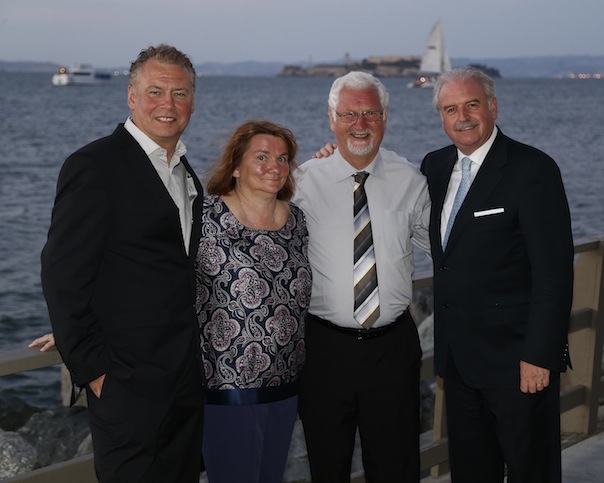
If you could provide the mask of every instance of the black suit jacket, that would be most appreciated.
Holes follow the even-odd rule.
[[[56,198],[47,242],[42,252],[42,284],[58,349],[76,384],[81,387],[107,372],[143,396],[158,400],[169,397],[185,363],[198,349],[198,331],[194,308],[195,283],[193,265],[200,234],[202,187],[186,159],[182,161],[198,191],[193,210],[193,226],[188,256],[185,252],[178,210],[146,154],[121,123],[111,135],[83,147],[66,160],[59,175]]]
[[[572,295],[573,267],[573,246],[569,209],[559,170],[554,161],[541,151],[513,140],[499,132],[472,184],[457,216],[444,253],[441,244],[441,214],[449,180],[457,155],[456,147],[449,146],[429,154],[424,158],[421,169],[427,178],[432,201],[430,233],[434,271],[435,363],[437,374],[443,376],[449,352],[466,383],[474,387],[519,387],[519,361],[523,360],[556,372],[564,371],[568,363],[567,335]]]

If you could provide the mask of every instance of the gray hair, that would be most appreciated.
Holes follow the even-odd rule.
[[[370,74],[359,71],[352,71],[347,74],[336,79],[333,83],[329,93],[328,102],[328,106],[331,110],[333,119],[336,120],[336,111],[339,100],[340,93],[343,88],[347,88],[355,90],[375,89],[380,99],[381,108],[385,111],[388,109],[389,95],[385,87],[380,80]]]
[[[442,88],[447,82],[456,81],[463,81],[469,79],[473,79],[479,82],[482,86],[488,99],[488,100],[490,106],[494,97],[495,99],[495,88],[494,81],[485,73],[481,70],[474,67],[466,66],[467,67],[455,68],[440,75],[437,80],[434,87],[433,94],[432,103],[438,112],[439,110],[439,98]]]
[[[190,59],[187,55],[170,45],[164,44],[160,44],[156,46],[151,46],[141,51],[136,59],[131,64],[129,73],[130,77],[129,82],[131,86],[135,87],[138,80],[138,75],[144,63],[152,59],[164,64],[175,65],[183,67],[187,72],[190,78],[193,89],[195,92],[196,80],[196,71]]]

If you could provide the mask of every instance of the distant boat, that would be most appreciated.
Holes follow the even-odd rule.
[[[77,63],[68,68],[61,67],[57,73],[53,75],[51,81],[54,86],[81,85],[98,85],[105,84],[111,80],[111,74],[107,72],[102,72],[95,70],[91,64]]]
[[[426,42],[423,54],[421,60],[418,79],[409,83],[407,87],[414,88],[433,88],[437,78],[441,74],[451,69],[451,64],[449,56],[446,50],[441,28],[441,23],[439,20],[434,26],[431,31]]]

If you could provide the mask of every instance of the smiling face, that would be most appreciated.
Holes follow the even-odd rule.
[[[358,169],[362,169],[371,163],[377,154],[386,129],[387,111],[382,108],[377,90],[372,88],[354,90],[345,86],[340,92],[337,107],[337,113],[350,112],[362,113],[368,111],[384,111],[381,121],[367,122],[363,116],[359,116],[356,122],[352,124],[344,123],[336,114],[334,119],[333,112],[329,112],[330,126],[335,135],[340,152],[346,161]]]
[[[487,141],[493,131],[497,114],[497,103],[496,98],[492,98],[490,102],[481,83],[471,77],[463,80],[453,80],[445,83],[440,92],[438,105],[444,130],[458,149],[466,155],[470,155]]]
[[[188,124],[194,109],[194,90],[189,72],[182,66],[163,63],[150,59],[143,64],[137,76],[136,85],[128,85],[128,104],[134,124],[155,142],[168,152],[168,160],[173,154],[178,140]]]
[[[286,144],[281,138],[275,136],[259,134],[252,137],[246,150],[237,168],[233,171],[233,175],[237,180],[237,189],[243,190],[248,193],[256,193],[261,192],[276,196],[285,184],[290,170],[290,160]]]

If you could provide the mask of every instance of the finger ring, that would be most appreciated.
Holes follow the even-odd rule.
[[[543,384],[541,383],[537,383],[537,386],[543,386]]]

